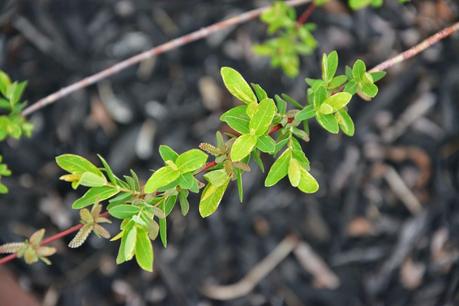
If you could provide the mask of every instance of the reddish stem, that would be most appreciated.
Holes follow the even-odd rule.
[[[298,19],[297,21],[297,25],[300,26],[304,24],[305,24],[312,14],[316,8],[317,7],[315,3],[313,1],[308,7],[302,14]]]

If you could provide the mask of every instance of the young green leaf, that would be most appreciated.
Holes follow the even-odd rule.
[[[172,169],[170,166],[166,166],[161,168],[154,172],[150,178],[147,181],[144,187],[144,191],[147,193],[151,193],[155,192],[158,188],[165,186],[173,182],[177,179],[178,179],[180,175],[180,171]]]
[[[103,186],[101,187],[93,187],[88,190],[83,196],[75,201],[72,205],[72,209],[80,209],[89,206],[93,204],[107,199],[115,195],[119,192],[118,188],[111,186]]]
[[[257,142],[257,138],[255,135],[245,134],[240,136],[239,136],[233,144],[231,150],[231,157],[232,161],[239,161],[250,154],[255,146]]]
[[[285,150],[273,164],[271,167],[265,180],[265,185],[266,187],[270,187],[274,185],[278,182],[288,174],[289,163],[291,158],[291,152],[289,149]]]
[[[116,218],[121,219],[126,219],[131,217],[136,214],[140,211],[140,208],[137,206],[125,204],[121,204],[110,208],[108,210],[110,215]]]
[[[274,154],[276,150],[276,143],[272,137],[267,135],[259,136],[256,144],[256,148],[265,153],[272,154]]]
[[[332,80],[335,75],[338,65],[338,55],[336,51],[332,51],[328,56],[325,53],[323,56],[323,60],[322,65],[323,73],[322,77],[324,81],[328,82],[332,81]]]
[[[288,170],[288,177],[290,182],[293,187],[297,187],[299,185],[301,177],[301,166],[297,160],[293,158],[291,158],[289,163]]]
[[[336,110],[338,110],[346,106],[350,101],[352,97],[352,95],[346,92],[339,92],[327,98],[323,103],[324,104],[328,104],[331,106]]]
[[[162,218],[164,219],[159,219],[159,230],[160,238],[164,248],[168,247],[167,246],[167,222],[166,218]]]
[[[337,120],[333,114],[331,114],[325,115],[320,113],[316,113],[316,118],[320,125],[325,129],[331,133],[336,134],[339,132],[339,128]]]
[[[298,187],[302,192],[307,193],[314,193],[318,191],[319,187],[319,185],[315,178],[307,171],[305,169],[301,168],[301,176]]]
[[[100,177],[104,177],[103,173],[94,165],[86,159],[80,156],[72,154],[63,154],[56,157],[56,163],[64,170],[70,173],[81,174],[85,172],[90,172]]]
[[[179,202],[182,215],[185,216],[188,214],[189,210],[189,204],[188,199],[187,199],[189,194],[188,190],[181,190],[178,195],[179,199]]]
[[[243,194],[244,196],[243,188],[242,175],[243,171],[239,169],[235,169],[236,178],[237,182],[238,193],[240,202],[242,203],[243,201]]]
[[[329,104],[325,102],[321,104],[319,110],[320,113],[325,114],[325,115],[330,114],[334,112],[334,108]]]
[[[216,187],[218,187],[224,184],[228,181],[229,177],[225,169],[218,169],[220,170],[216,170],[206,173],[204,176],[204,177],[208,182]]]
[[[215,186],[209,183],[205,188],[202,194],[201,199],[199,205],[199,211],[200,215],[204,218],[209,216],[213,214],[217,209],[220,203],[227,188],[228,184],[230,180],[228,179],[225,183],[219,186]]]
[[[315,110],[313,105],[309,105],[305,107],[295,115],[295,121],[301,122],[302,121],[307,120],[314,117],[315,115]]]
[[[242,134],[249,134],[249,125],[250,119],[246,112],[248,106],[242,105],[232,108],[220,116],[220,120],[228,124],[232,128],[238,132]]]
[[[88,187],[99,187],[104,186],[107,182],[105,176],[99,176],[91,172],[84,172],[81,176],[79,181],[79,185],[85,186]]]
[[[339,125],[344,134],[348,135],[349,136],[353,136],[355,132],[355,128],[353,120],[345,110],[339,110],[335,115]]]
[[[239,72],[232,68],[228,67],[221,67],[221,74],[224,83],[229,92],[235,97],[239,100],[247,104],[256,103],[257,99],[253,91],[250,86],[245,80]]]
[[[352,70],[352,74],[355,80],[359,81],[363,79],[366,71],[366,66],[364,62],[362,60],[358,59],[354,64]]]
[[[205,163],[207,161],[208,155],[202,151],[198,149],[191,149],[179,155],[176,160],[176,164],[180,172],[183,173],[192,172],[196,170],[201,168]]]
[[[142,229],[138,229],[137,234],[137,238],[135,246],[135,254],[136,260],[139,266],[143,269],[147,271],[152,272],[153,268],[154,255],[153,251],[153,247],[148,235],[148,232]]]
[[[261,101],[267,98],[268,98],[268,96],[266,92],[259,84],[251,83],[251,85],[256,96],[259,102],[260,101]]]
[[[124,256],[126,260],[130,260],[133,258],[137,239],[137,226],[132,226],[128,231],[126,235],[126,238],[124,250]]]
[[[159,150],[160,155],[164,162],[165,162],[169,160],[175,162],[178,156],[178,153],[176,152],[170,147],[166,145],[160,145]]]
[[[257,110],[250,121],[249,127],[251,132],[258,136],[263,135],[267,132],[271,124],[273,119],[276,112],[276,107],[274,101],[271,99],[263,99],[258,106]]]

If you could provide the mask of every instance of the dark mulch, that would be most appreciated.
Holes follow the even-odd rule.
[[[50,267],[40,264],[29,266],[18,260],[7,266],[19,277],[20,283],[48,305],[372,305],[457,305],[459,278],[458,258],[459,206],[458,196],[459,152],[459,57],[459,39],[455,36],[392,70],[381,86],[380,96],[370,103],[355,100],[350,110],[357,123],[356,137],[332,136],[313,124],[311,142],[305,146],[314,174],[320,181],[321,189],[316,195],[306,196],[288,186],[286,182],[269,189],[263,187],[264,174],[253,170],[245,180],[246,203],[239,204],[235,189],[231,187],[218,212],[204,221],[197,214],[197,198],[192,199],[191,214],[184,219],[177,211],[172,216],[168,249],[155,244],[156,272],[152,274],[141,272],[134,262],[115,267],[116,244],[92,238],[82,249],[68,250],[63,242],[57,244],[59,251]],[[70,210],[70,204],[79,194],[57,179],[61,173],[53,162],[54,156],[66,152],[78,153],[94,160],[97,153],[104,155],[120,175],[132,168],[144,179],[161,163],[156,150],[159,144],[167,144],[180,151],[195,147],[200,141],[211,141],[219,126],[218,115],[233,103],[220,82],[219,66],[230,65],[239,69],[248,80],[263,84],[270,94],[285,92],[295,97],[304,97],[304,76],[318,77],[320,52],[338,48],[343,63],[351,64],[358,56],[373,65],[410,46],[458,18],[457,2],[446,1],[416,1],[403,7],[390,0],[382,9],[352,13],[338,5],[315,11],[311,19],[319,25],[316,34],[322,49],[303,61],[301,77],[293,80],[270,68],[266,60],[254,57],[248,46],[265,37],[265,28],[260,22],[254,21],[195,43],[123,72],[97,85],[74,94],[30,116],[36,128],[33,138],[1,144],[1,152],[15,174],[6,181],[12,191],[0,200],[0,242],[14,241],[38,228],[45,227],[51,234],[78,222],[77,212]],[[29,81],[27,99],[32,101],[142,50],[253,7],[253,1],[143,0],[103,1],[81,0],[19,1],[11,0],[0,2],[0,66],[16,79]],[[247,296],[227,302],[211,301],[201,294],[199,289],[207,282],[227,284],[237,281],[268,254],[283,238],[293,233],[308,242],[338,276],[341,284],[337,289],[317,288],[312,276],[301,267],[295,257],[289,256]],[[423,206],[420,211],[409,210],[410,195]],[[400,177],[412,194],[400,190]],[[220,95],[213,99],[212,90],[215,86]],[[110,227],[114,234],[118,223]]]

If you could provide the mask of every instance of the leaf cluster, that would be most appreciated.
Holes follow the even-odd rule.
[[[307,101],[305,105],[285,94],[271,96],[258,84],[249,84],[239,72],[229,67],[222,67],[221,74],[224,85],[232,96],[241,103],[222,114],[220,120],[233,129],[224,135],[217,131],[215,144],[201,143],[198,149],[191,149],[179,154],[166,144],[159,147],[159,154],[163,161],[163,166],[153,172],[143,186],[134,172],[122,178],[117,177],[104,159],[99,156],[102,167],[98,167],[83,157],[71,154],[63,154],[56,158],[57,164],[67,173],[60,178],[70,183],[75,189],[81,186],[88,187],[87,191],[71,205],[75,209],[80,209],[82,228],[70,244],[71,248],[80,246],[92,232],[105,239],[111,236],[100,224],[109,222],[105,214],[120,220],[120,230],[111,240],[121,240],[116,262],[121,263],[135,258],[140,267],[148,271],[152,271],[154,256],[152,242],[159,237],[164,247],[167,247],[167,221],[177,202],[184,217],[189,211],[189,193],[201,193],[198,212],[204,218],[214,214],[232,181],[236,182],[239,198],[243,201],[243,174],[251,170],[249,163],[253,160],[264,173],[265,167],[261,157],[263,153],[276,158],[266,176],[264,184],[268,188],[287,178],[291,185],[306,193],[315,193],[320,186],[310,172],[310,163],[301,145],[309,140],[309,124],[313,118],[327,131],[336,134],[340,131],[350,136],[354,134],[354,124],[347,111],[347,106],[353,96],[358,95],[367,100],[372,98],[379,92],[375,82],[383,77],[385,73],[368,73],[364,61],[357,60],[352,67],[347,67],[344,75],[338,74],[338,54],[334,51],[322,57],[322,79],[308,79]],[[108,201],[107,212],[102,214],[101,201]],[[85,208],[93,204],[91,212]],[[210,154],[214,161],[207,162]]]
[[[26,104],[26,102],[21,101],[22,95],[28,82],[12,82],[9,76],[4,72],[0,70],[0,141],[4,141],[6,138],[11,137],[17,139],[21,138],[24,135],[30,138],[33,128],[32,124],[27,121],[21,113]],[[2,176],[10,176],[11,173],[6,164],[2,163],[2,156],[0,156],[0,180]],[[0,182],[0,194],[4,194],[8,192],[8,187]]]
[[[305,55],[309,55],[314,51],[317,46],[317,42],[312,33],[315,28],[315,24],[311,23],[301,24],[297,23],[295,10],[287,5],[283,2],[279,1],[261,15],[261,20],[268,25],[268,34],[273,35],[273,37],[260,44],[254,45],[253,50],[257,55],[269,57],[271,60],[271,65],[276,68],[281,68],[286,75],[290,77],[294,77],[298,75],[300,60],[300,56]]]

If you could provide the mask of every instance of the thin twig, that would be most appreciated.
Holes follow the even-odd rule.
[[[51,94],[28,107],[21,113],[26,116],[74,92],[87,87],[113,75],[127,68],[137,64],[145,60],[204,38],[212,34],[232,26],[246,22],[255,18],[271,7],[269,6],[261,7],[227,19],[172,40],[163,44],[129,58],[110,67],[63,88],[56,92]],[[297,6],[311,2],[311,0],[291,0],[284,2],[290,6]]]
[[[314,2],[309,5],[309,6],[302,14],[298,19],[297,21],[297,25],[300,25],[298,26],[305,24],[312,14],[316,8],[317,7],[315,3]]]
[[[459,30],[459,21],[449,26],[429,37],[420,43],[401,53],[396,56],[389,59],[379,64],[370,70],[370,72],[382,71],[387,69],[395,65],[415,56],[438,42],[446,38]]]

